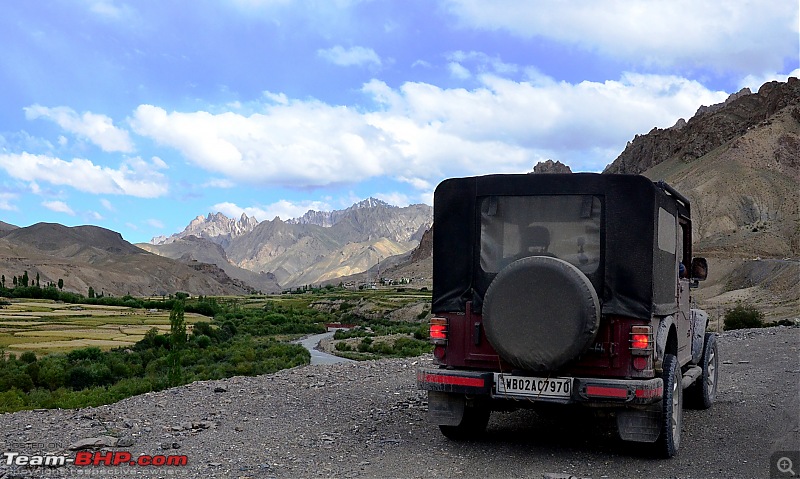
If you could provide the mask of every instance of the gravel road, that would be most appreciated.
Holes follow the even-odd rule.
[[[307,366],[260,377],[242,377],[202,382],[127,399],[112,405],[76,410],[42,410],[0,415],[0,440],[4,454],[0,462],[0,478],[57,477],[145,477],[266,478],[341,477],[374,478],[527,477],[638,478],[642,477],[741,478],[770,477],[770,457],[777,451],[800,451],[798,387],[800,376],[800,329],[781,327],[723,333],[719,338],[721,364],[718,402],[708,411],[685,410],[681,451],[671,460],[652,459],[645,448],[614,440],[602,420],[585,421],[574,415],[539,415],[531,411],[493,414],[485,439],[472,442],[451,442],[425,421],[426,397],[415,386],[415,368],[429,362],[430,358]],[[186,455],[187,466],[144,466],[124,464],[116,467],[69,465],[53,468],[12,465],[9,453],[25,455],[63,454],[76,459],[81,440],[107,445],[104,450],[131,454],[132,459],[145,455]]]

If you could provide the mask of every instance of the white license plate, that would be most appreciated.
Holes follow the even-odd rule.
[[[495,373],[495,393],[499,396],[508,396],[530,398],[568,398],[571,396],[573,379],[566,377],[547,378],[516,376],[508,374]]]

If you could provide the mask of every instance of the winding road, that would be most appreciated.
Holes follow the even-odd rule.
[[[329,364],[355,362],[352,360],[343,358],[323,352],[317,349],[316,348],[323,339],[333,338],[334,332],[326,332],[328,333],[317,334],[295,341],[295,343],[300,344],[310,351],[311,355],[311,365],[324,364]]]

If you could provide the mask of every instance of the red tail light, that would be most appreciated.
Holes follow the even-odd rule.
[[[630,348],[633,354],[645,354],[651,352],[653,349],[653,340],[651,326],[642,326],[636,325],[631,327],[631,331]]]
[[[430,339],[431,343],[436,344],[446,344],[447,340],[447,319],[434,317],[430,321],[430,327],[429,331]]]
[[[639,334],[634,334],[632,337],[632,348],[637,349],[646,349],[649,344],[649,338],[647,335]]]

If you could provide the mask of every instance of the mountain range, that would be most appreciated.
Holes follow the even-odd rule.
[[[230,276],[247,282],[262,291],[267,292],[309,284],[317,284],[364,271],[384,259],[405,253],[415,248],[432,221],[432,207],[420,204],[403,207],[392,206],[374,198],[369,198],[346,209],[327,212],[310,210],[301,217],[284,221],[279,218],[260,222],[243,214],[238,221],[219,213],[196,217],[182,232],[166,237],[153,238],[149,244],[138,244],[142,249],[174,259],[193,259],[214,263],[227,272]]]

